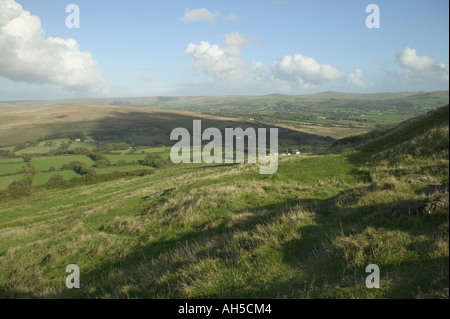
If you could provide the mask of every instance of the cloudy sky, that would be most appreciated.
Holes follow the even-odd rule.
[[[77,0],[0,0],[0,100],[54,99],[84,97],[119,97],[177,95],[222,95],[239,94],[258,95],[274,93],[303,94],[332,90],[345,92],[428,91],[449,89],[449,2],[445,0],[377,0],[315,1],[293,0],[162,1],[158,0],[99,1]],[[372,3],[377,4],[380,11],[380,28],[366,28],[366,18],[371,14],[366,12],[366,6]],[[68,28],[66,7],[71,3],[76,4],[80,11],[80,28]]]

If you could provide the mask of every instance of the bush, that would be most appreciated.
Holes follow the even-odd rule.
[[[34,178],[34,174],[30,172],[29,172],[25,174],[23,180],[27,185],[31,186],[33,182]]]
[[[24,162],[29,163],[30,163],[32,158],[30,154],[24,154],[23,157]]]
[[[8,150],[0,150],[0,157],[8,157],[12,156],[12,153]]]
[[[104,150],[108,151],[112,151],[125,150],[129,149],[130,145],[124,142],[119,142],[121,143],[113,143],[105,144],[103,147]]]
[[[86,166],[83,162],[83,165],[78,166],[74,167],[74,171],[78,174],[83,176],[86,175],[90,175],[94,176],[98,174],[96,172],[93,168]]]
[[[92,152],[87,155],[87,156],[93,160],[94,161],[103,160],[107,160],[106,156],[100,153],[96,152]]]
[[[64,179],[62,175],[58,174],[51,176],[47,183],[46,184],[47,188],[57,188],[66,185],[66,181]]]
[[[27,181],[23,180],[19,181],[15,181],[11,183],[8,187],[8,191],[12,196],[17,197],[26,196],[30,194],[31,192],[31,187],[28,183]]]
[[[67,164],[62,165],[62,169],[67,170],[74,170],[75,168],[76,167],[85,165],[87,165],[82,162],[78,161],[73,161]]]
[[[169,163],[165,160],[163,160],[159,154],[148,154],[144,159],[142,162],[143,165],[150,166],[156,168],[162,167],[167,165]]]
[[[82,140],[82,141],[87,139],[87,137],[85,133],[80,131],[78,132],[70,132],[68,135],[69,139],[74,140],[78,139]]]
[[[99,168],[102,168],[107,167],[111,164],[110,163],[108,160],[104,159],[99,159],[101,160],[97,160],[95,166]]]
[[[26,143],[19,143],[21,144],[17,144],[14,148],[14,152],[16,152],[20,150],[25,149],[27,147]]]

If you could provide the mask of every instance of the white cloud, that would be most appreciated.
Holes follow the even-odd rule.
[[[244,62],[240,57],[239,50],[247,45],[247,41],[243,36],[236,32],[225,35],[225,48],[221,48],[217,45],[213,45],[206,41],[203,41],[198,45],[190,43],[185,51],[185,54],[190,55],[193,59],[192,64],[195,69],[199,69],[206,74],[211,76],[216,79],[224,81],[229,80],[244,80],[246,66]]]
[[[284,92],[314,89],[328,83],[333,83],[339,81],[337,84],[343,87],[356,87],[360,88],[366,86],[362,79],[363,75],[362,71],[358,69],[351,73],[347,74],[328,64],[320,64],[315,59],[298,54],[285,56],[268,66],[261,62],[253,61],[248,63],[243,60],[240,54],[240,50],[248,46],[249,42],[243,35],[237,32],[225,34],[223,47],[203,41],[199,45],[190,43],[184,53],[192,57],[192,66],[203,73],[210,76],[215,80],[219,80],[225,85],[239,89],[244,87],[250,90],[254,88],[283,91]]]
[[[224,38],[224,45],[228,53],[233,56],[239,56],[239,51],[244,48],[248,46],[249,42],[244,36],[237,32],[231,32],[233,33],[226,34]]]
[[[240,18],[235,14],[231,13],[223,19],[226,21],[230,21],[237,20]]]
[[[449,65],[441,64],[438,63],[433,59],[426,56],[418,56],[416,50],[408,47],[397,55],[396,62],[407,72],[402,76],[411,77],[419,77],[439,79],[449,81]]]
[[[202,9],[195,9],[191,10],[187,9],[186,8],[185,15],[179,19],[182,20],[180,21],[187,22],[212,21],[216,19],[216,18],[220,16],[220,12],[216,10],[215,13],[210,12],[209,10],[205,8],[200,8]]]
[[[304,56],[300,54],[295,54],[294,56],[286,55],[279,60],[272,63],[272,72],[275,78],[291,83],[294,87],[298,87],[302,89],[311,89],[316,87],[316,86],[342,78],[345,75],[337,69],[328,64],[320,64],[313,58]]]
[[[358,87],[365,87],[366,85],[366,84],[363,80],[362,82],[363,72],[359,69],[357,69],[353,72],[348,74],[347,77],[347,82],[351,85]]]
[[[55,84],[71,90],[85,92],[103,92],[106,88],[106,82],[102,77],[96,63],[89,52],[80,52],[78,43],[73,39],[66,39],[50,37],[45,38],[40,18],[23,10],[21,5],[12,0],[0,0],[0,50],[1,54],[0,65],[0,75],[12,80],[36,84]]]

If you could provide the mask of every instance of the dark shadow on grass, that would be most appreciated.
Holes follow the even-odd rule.
[[[101,141],[105,140],[126,141],[133,142],[133,136],[148,136],[148,145],[162,143],[170,145],[174,142],[170,140],[170,134],[173,129],[180,127],[186,128],[192,134],[192,121],[200,118],[193,113],[181,112],[171,112],[159,110],[154,113],[134,112],[111,112],[105,117],[92,124],[92,132],[95,140]],[[245,129],[249,127],[258,128],[267,128],[269,125],[253,122],[251,123],[244,121],[233,119],[201,118],[202,131],[209,127],[214,127],[219,129],[224,139],[225,128],[234,128],[238,127]],[[334,139],[304,132],[279,127],[279,139],[288,140],[293,144],[300,145],[309,145],[313,141],[319,141],[324,144],[330,144]]]
[[[118,260],[102,264],[100,268],[84,275],[85,281],[99,284],[108,285],[107,281],[100,279],[113,270],[123,271],[127,279],[132,280],[137,266],[145,261],[156,260],[163,254],[179,248],[194,244],[202,246],[207,243],[211,246],[206,250],[200,250],[195,257],[199,260],[206,257],[216,259],[223,263],[233,264],[238,257],[237,253],[229,248],[233,235],[240,231],[250,231],[258,226],[274,222],[294,205],[300,205],[306,207],[317,205],[316,225],[300,227],[301,239],[286,242],[282,247],[283,261],[293,267],[301,269],[305,275],[291,281],[258,287],[253,286],[249,291],[243,291],[241,287],[221,295],[209,295],[204,297],[218,298],[277,297],[290,294],[304,286],[305,282],[314,278],[318,284],[328,281],[341,285],[352,285],[340,279],[340,272],[345,265],[345,261],[338,251],[327,253],[322,243],[328,242],[327,231],[334,230],[338,232],[340,226],[345,234],[364,231],[369,226],[387,229],[409,231],[416,235],[421,235],[413,227],[413,223],[406,223],[401,219],[389,216],[395,206],[400,206],[410,204],[406,202],[392,203],[382,205],[363,207],[341,211],[333,205],[335,198],[325,200],[307,199],[293,200],[280,204],[274,204],[247,210],[251,215],[230,225],[230,217],[223,218],[217,226],[212,227],[207,223],[197,226],[175,238],[138,247],[135,252]],[[161,276],[166,272],[171,273],[192,265],[192,261],[179,261],[166,264],[157,263],[154,275]],[[158,294],[163,295],[175,294],[164,284],[152,286],[150,291],[141,291],[133,297],[150,298]],[[385,221],[392,217],[392,223],[374,224],[372,214],[385,214]],[[102,287],[104,291],[112,293],[116,287],[112,286]],[[248,249],[252,249],[254,242],[242,242],[244,249],[248,244]],[[329,273],[330,264],[335,264],[335,273]],[[388,295],[397,296],[396,290],[392,289]],[[346,221],[343,225],[339,226],[339,220]],[[364,270],[356,270],[364,276]],[[331,227],[327,223],[332,223],[335,227]],[[399,294],[404,288],[399,287]],[[439,223],[434,219],[435,226]],[[408,218],[426,218],[424,217],[412,217]],[[87,297],[97,297],[95,294]]]
[[[110,273],[114,271],[123,271],[129,280],[133,280],[133,273],[139,265],[148,261],[156,260],[164,254],[178,248],[183,248],[186,244],[190,245],[194,244],[202,246],[208,243],[212,246],[206,251],[200,251],[196,257],[200,259],[205,257],[216,258],[223,262],[232,263],[237,257],[235,252],[226,248],[231,242],[235,233],[244,230],[248,230],[263,224],[269,223],[284,213],[296,202],[293,200],[285,203],[268,205],[247,210],[252,215],[237,222],[232,222],[230,227],[230,217],[223,218],[217,226],[212,227],[207,223],[195,227],[191,230],[179,235],[175,238],[148,244],[138,248],[133,253],[113,261],[109,261],[101,264],[101,268],[96,269],[87,273],[83,274],[83,282],[99,285],[103,285],[102,292],[108,292],[112,293],[115,286],[105,287],[104,284],[108,285],[104,278]],[[161,276],[167,271],[172,272],[190,265],[190,262],[179,261],[175,263],[161,264],[157,265],[156,275]],[[166,284],[158,287],[153,287],[152,291],[143,291],[134,297],[145,298],[151,298],[158,294],[163,295],[171,293]],[[73,297],[94,298],[99,297],[95,294],[90,294],[82,289],[75,291],[67,291],[68,296]],[[213,298],[218,298],[222,296],[209,296]]]

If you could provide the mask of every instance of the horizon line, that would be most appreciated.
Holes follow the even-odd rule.
[[[379,92],[367,92],[359,93],[351,92],[329,91],[331,90],[314,93],[297,94],[281,93],[273,93],[256,95],[248,94],[236,94],[214,95],[164,95],[144,96],[122,97],[80,97],[56,99],[48,99],[14,100],[0,100],[0,103],[9,103],[32,102],[41,102],[60,101],[83,100],[96,99],[100,100],[113,99],[129,99],[152,98],[192,98],[215,97],[263,97],[276,95],[285,96],[309,96],[325,94],[340,94],[363,95],[370,95],[393,94],[413,94],[443,92],[449,92],[448,88],[447,90],[421,91],[401,91],[395,92],[391,91]]]

